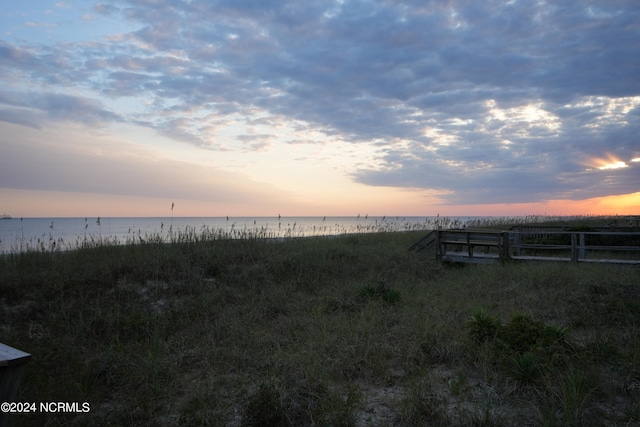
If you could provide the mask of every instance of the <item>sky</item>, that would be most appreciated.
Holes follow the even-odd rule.
[[[97,216],[320,216],[331,215],[476,216],[640,214],[640,3],[636,0],[486,0],[403,1],[399,0],[175,0],[55,1],[1,2],[0,7],[0,212],[18,217]]]

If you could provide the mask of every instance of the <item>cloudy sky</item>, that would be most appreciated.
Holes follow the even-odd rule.
[[[0,3],[0,211],[16,216],[169,216],[172,202],[177,216],[328,215],[423,215],[640,214],[640,3],[636,0],[484,0],[325,0],[174,0],[58,1],[33,0]]]

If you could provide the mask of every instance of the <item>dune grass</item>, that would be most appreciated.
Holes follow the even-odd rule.
[[[432,252],[409,252],[407,248],[424,235],[423,231],[289,239],[222,239],[124,245],[104,245],[65,252],[32,252],[0,256],[0,290],[1,342],[33,354],[24,374],[18,402],[90,402],[91,412],[75,414],[11,414],[14,425],[151,425],[276,426],[319,425],[628,425],[640,421],[640,270],[631,266],[509,263],[505,265],[449,265],[436,263]]]

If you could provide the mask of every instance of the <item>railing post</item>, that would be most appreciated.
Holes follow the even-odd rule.
[[[435,236],[436,256],[436,260],[441,260],[442,256],[442,250],[440,240],[441,242],[440,230],[435,230]]]
[[[499,251],[500,255],[501,260],[506,260],[510,258],[509,241],[509,231],[505,231],[501,233],[502,243],[501,247]]]
[[[578,262],[577,240],[577,233],[573,232],[571,232],[571,252],[570,256],[571,258],[571,262],[576,263]]]
[[[516,230],[515,229],[516,232],[514,236],[514,255],[520,255],[521,234],[522,230],[522,226],[518,226]]]
[[[579,238],[579,259],[584,259],[586,258],[586,254],[585,237],[584,233],[580,233]]]

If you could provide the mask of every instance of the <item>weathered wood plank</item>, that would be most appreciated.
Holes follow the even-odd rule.
[[[517,256],[511,256],[511,259],[515,260],[530,261],[542,261],[563,262],[570,262],[572,258],[566,257],[561,257],[539,256],[535,256],[519,255]]]
[[[526,256],[521,255],[517,256],[513,256],[510,258],[514,260],[529,261],[540,261],[563,262],[571,262],[571,258],[565,257],[532,256]],[[577,263],[593,263],[616,264],[623,264],[640,265],[640,260],[609,259],[579,259]]]
[[[0,402],[13,402],[17,395],[25,365],[32,355],[4,344],[0,343]],[[5,427],[8,423],[9,413],[0,412],[0,427]]]
[[[602,246],[584,245],[585,249],[591,250],[614,251],[640,251],[640,246]]]
[[[1,343],[0,344],[0,366],[7,366],[19,364],[24,363],[31,358],[30,354]]]
[[[570,245],[564,245],[542,244],[524,244],[520,243],[522,244],[517,245],[517,248],[524,249],[540,249],[561,250],[565,250],[570,249],[573,247]]]
[[[466,252],[455,252],[453,253],[448,253],[441,256],[441,260],[447,262],[475,263],[478,264],[491,264],[499,262],[501,260],[497,254],[477,254],[470,258]]]
[[[640,265],[640,260],[636,260],[614,259],[580,259],[579,262],[590,263],[594,263],[617,264],[623,264]]]
[[[495,241],[473,240],[466,241],[458,240],[445,240],[441,241],[442,244],[461,245],[487,246],[499,246],[501,242]]]

